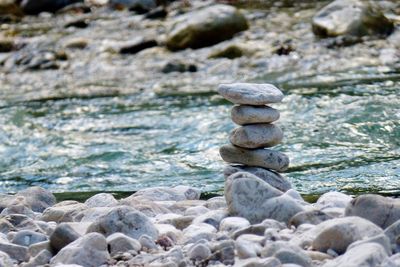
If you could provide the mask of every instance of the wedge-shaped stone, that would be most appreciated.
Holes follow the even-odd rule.
[[[278,144],[282,141],[283,137],[283,133],[281,129],[277,126],[273,124],[255,124],[253,125],[248,125],[239,127],[233,130],[230,135],[230,142],[235,145],[240,147],[247,148],[259,148],[270,147],[274,146]]]
[[[277,171],[282,172],[288,169],[289,163],[289,158],[284,154],[274,150],[266,149],[255,149],[251,150],[238,147],[231,145],[223,145],[220,149],[220,154],[223,160],[230,163],[234,163],[241,164],[249,166],[253,166],[276,170]]]
[[[226,99],[231,102],[236,104],[253,105],[264,105],[272,103],[277,103],[282,101],[283,97],[283,93],[277,88],[271,84],[264,84],[242,83],[233,83],[231,84],[223,84],[219,85],[218,89],[218,93]]]

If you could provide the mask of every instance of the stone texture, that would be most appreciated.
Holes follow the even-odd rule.
[[[377,225],[384,229],[395,222],[400,219],[400,200],[381,196],[377,195],[368,194],[355,197],[347,206],[345,212],[345,216],[358,216],[366,219],[371,221]]]
[[[206,260],[211,255],[211,251],[209,247],[207,245],[200,243],[201,244],[196,244],[191,247],[188,253],[189,257],[191,260],[200,261]]]
[[[84,204],[89,208],[100,207],[110,207],[114,206],[118,204],[118,202],[111,193],[100,193],[93,196],[86,200]]]
[[[188,48],[199,48],[209,46],[231,38],[232,38],[235,33],[248,29],[248,25],[244,16],[234,7],[226,5],[213,5],[194,12],[188,13],[177,18],[168,34],[166,42],[167,47],[172,50],[178,50]]]
[[[397,221],[388,227],[384,230],[385,235],[388,237],[392,246],[393,251],[397,253],[400,252],[400,245],[398,241],[399,239],[400,241],[400,220]]]
[[[145,234],[149,236],[154,239],[158,238],[158,233],[156,228],[147,216],[133,208],[128,206],[121,206],[113,208],[108,214],[101,217],[90,225],[87,231],[88,233],[93,232],[103,233],[106,237],[114,233],[120,232],[129,236],[132,238],[137,239],[142,235]]]
[[[342,35],[361,36],[375,34],[386,35],[391,33],[393,29],[393,23],[388,20],[371,2],[356,0],[336,0],[323,8],[312,18],[312,29],[315,34],[322,37],[333,37]]]
[[[340,192],[334,192],[329,192],[325,193],[319,197],[316,203],[318,207],[325,208],[346,208],[346,207],[350,202],[353,198],[352,197]]]
[[[29,230],[23,230],[16,233],[16,234],[11,241],[13,243],[17,245],[26,246],[28,247],[29,246],[33,244],[42,242],[47,240],[48,239],[46,235],[36,232]]]
[[[359,217],[346,217],[342,218],[338,218],[326,221],[319,224],[312,230],[315,234],[315,237],[312,242],[312,246],[316,251],[326,252],[330,249],[340,254],[344,253],[349,245],[356,241],[383,233],[382,229],[369,221]]]
[[[47,250],[42,250],[41,252],[34,257],[33,257],[26,263],[21,264],[21,267],[32,267],[43,266],[49,263],[51,259],[53,256],[51,252]]]
[[[256,176],[269,184],[273,187],[283,192],[285,192],[291,189],[291,184],[287,179],[286,177],[276,172],[262,168],[258,167],[252,167],[240,165],[236,165],[232,166],[229,165],[224,168],[224,176],[226,180],[231,174],[238,172],[248,172]]]
[[[273,108],[266,106],[259,106],[241,105],[237,105],[232,108],[231,113],[231,118],[233,122],[239,125],[255,124],[264,123],[270,123],[278,120],[280,116],[279,111]]]
[[[221,221],[219,229],[221,231],[225,231],[229,233],[232,233],[240,229],[242,229],[250,226],[250,222],[246,219],[241,217],[229,217],[225,218]]]
[[[72,222],[74,221],[74,217],[80,212],[88,208],[85,204],[74,201],[65,201],[58,203],[55,205],[46,209],[43,213],[41,217],[41,220],[46,221],[54,221],[58,223],[63,222]]]
[[[323,267],[375,267],[380,265],[384,260],[388,258],[388,256],[385,250],[381,245],[374,243],[366,243],[361,245],[353,247],[354,248],[348,250],[345,254],[330,261],[323,265]]]
[[[250,150],[241,148],[231,145],[223,145],[219,151],[221,156],[223,160],[229,163],[243,164],[249,166],[260,167],[275,170],[279,172],[282,172],[288,169],[289,163],[289,158],[284,154],[274,150],[268,149],[258,149]]]
[[[117,253],[121,253],[130,251],[132,250],[137,252],[141,250],[141,245],[139,241],[121,233],[115,233],[107,237],[107,242],[109,251],[111,255],[112,256]]]
[[[247,125],[239,127],[233,130],[230,134],[229,138],[230,142],[236,146],[244,148],[257,148],[272,147],[282,142],[283,137],[283,133],[281,129],[277,126],[273,124],[255,124],[253,125]]]
[[[69,244],[81,237],[81,235],[74,230],[68,223],[62,223],[58,225],[57,226],[55,230],[51,235],[50,238],[50,244],[52,248],[53,249],[57,252]]]
[[[250,105],[255,105],[255,106],[281,102],[283,98],[283,93],[277,88],[271,84],[263,84],[241,83],[233,83],[231,84],[220,84],[218,88],[218,93],[226,99],[231,102],[235,104]]]
[[[282,264],[289,264],[287,263],[297,264],[304,267],[312,267],[312,261],[310,257],[301,248],[284,241],[277,241],[275,242],[271,242],[266,244],[261,253],[261,257],[274,257],[278,259]]]
[[[287,223],[292,216],[301,211],[303,211],[303,207],[296,201],[293,198],[285,196],[282,192],[274,188],[259,178],[249,173],[241,172],[237,172],[229,177],[226,181],[225,186],[225,195],[227,202],[230,215],[243,217],[247,219],[252,223],[256,223],[268,218],[273,219]]]
[[[17,193],[16,196],[22,196],[24,197],[26,202],[33,211],[38,212],[42,212],[47,208],[52,206],[56,204],[56,199],[54,195],[50,192],[45,189],[44,189],[40,187],[36,186],[34,187],[30,187]]]
[[[49,263],[53,266],[56,266],[60,264],[75,264],[80,265],[84,267],[91,267],[100,266],[107,263],[107,261],[109,258],[109,254],[107,250],[107,243],[105,238],[103,235],[96,233],[90,233],[76,240],[65,247],[54,257],[52,259]]]
[[[0,266],[3,267],[9,267],[13,266],[13,264],[12,260],[8,254],[4,252],[0,251]]]
[[[29,258],[28,248],[24,246],[17,245],[3,241],[0,241],[0,251],[1,251],[7,254],[13,259],[19,262],[27,261]]]
[[[182,186],[177,186],[172,188],[170,187],[155,187],[143,189],[138,191],[131,196],[132,198],[146,199],[154,201],[173,201],[194,200],[198,200],[200,197],[200,191],[197,189],[192,187],[186,186],[180,185]]]
[[[315,225],[327,220],[332,219],[334,218],[320,210],[308,210],[306,211],[300,212],[296,214],[290,219],[289,224],[290,225],[297,227],[302,224],[315,224]]]

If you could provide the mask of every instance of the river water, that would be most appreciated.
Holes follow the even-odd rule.
[[[223,163],[218,153],[218,147],[228,142],[228,132],[236,126],[229,119],[231,104],[214,95],[159,96],[152,93],[142,93],[133,95],[109,97],[60,99],[53,100],[3,103],[0,110],[0,192],[14,192],[28,186],[39,185],[57,192],[98,191],[132,191],[151,186],[191,185],[210,192],[221,192],[223,188]],[[364,69],[351,73],[333,73],[281,82],[273,77],[260,75],[256,82],[272,81],[279,84],[286,96],[282,104],[273,105],[281,111],[281,118],[278,123],[285,132],[284,142],[275,148],[288,154],[291,160],[291,166],[286,175],[301,194],[318,194],[330,190],[338,190],[353,194],[364,192],[375,192],[395,195],[400,193],[400,73],[395,71],[382,72],[378,69]]]

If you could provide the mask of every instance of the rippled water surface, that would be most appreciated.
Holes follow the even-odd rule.
[[[96,98],[53,100],[5,104],[0,110],[0,191],[13,192],[31,185],[41,185],[56,192],[71,191],[132,191],[149,186],[186,184],[199,187],[206,191],[220,191],[223,187],[222,171],[224,164],[218,155],[218,147],[227,142],[228,134],[234,126],[229,117],[231,105],[215,96],[197,96],[161,97],[150,94]],[[283,103],[274,106],[282,111],[279,124],[285,131],[285,142],[275,148],[288,154],[292,163],[287,175],[296,188],[303,194],[317,194],[330,190],[338,190],[355,193],[364,191],[396,194],[400,193],[400,83],[397,73],[382,75],[375,71],[374,73],[340,74],[313,77],[281,83],[286,95]],[[258,82],[271,80],[270,77],[261,77]]]

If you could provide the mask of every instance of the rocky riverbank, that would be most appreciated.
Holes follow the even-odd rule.
[[[149,188],[137,192],[126,198],[117,200],[112,194],[104,193],[96,194],[84,202],[64,201],[58,203],[51,193],[39,187],[32,187],[13,195],[1,195],[0,244],[0,266],[82,266],[86,267],[113,266],[262,266],[307,267],[315,266],[332,267],[390,267],[400,266],[400,252],[398,242],[400,234],[400,204],[398,200],[375,195],[365,195],[354,198],[338,192],[325,193],[314,203],[307,203],[293,188],[283,192],[264,185],[251,187],[252,174],[238,172],[226,181],[242,182],[243,190],[254,190],[253,194],[248,195],[248,206],[242,206],[240,212],[247,214],[249,219],[228,213],[229,205],[223,196],[200,200],[200,190],[186,186]],[[281,192],[279,207],[264,218],[257,216],[271,205],[277,207],[275,201],[261,205],[251,201],[262,191],[264,198]],[[292,202],[301,207],[299,212],[290,215]],[[231,194],[235,201],[243,201],[241,194]]]
[[[152,1],[56,1],[60,6],[49,8],[44,0],[33,9],[27,9],[32,1],[23,1],[22,6],[18,5],[19,1],[5,0],[0,2],[1,31],[0,38],[1,99],[5,102],[12,101],[55,99],[73,97],[90,97],[131,94],[143,91],[162,95],[181,94],[194,94],[214,92],[218,83],[237,81],[264,80],[277,84],[283,84],[285,89],[296,86],[328,85],[335,81],[350,78],[345,75],[370,66],[378,73],[389,73],[399,66],[399,3],[395,1],[378,1],[374,7],[358,1],[353,5],[345,1],[319,12],[330,1],[246,1],[246,5],[239,1],[165,1],[162,5]],[[304,84],[293,84],[293,79],[304,77]],[[333,79],[326,73],[342,73]],[[22,16],[23,12],[36,15]],[[225,3],[236,4],[236,8]],[[341,20],[350,17],[349,21]]]

